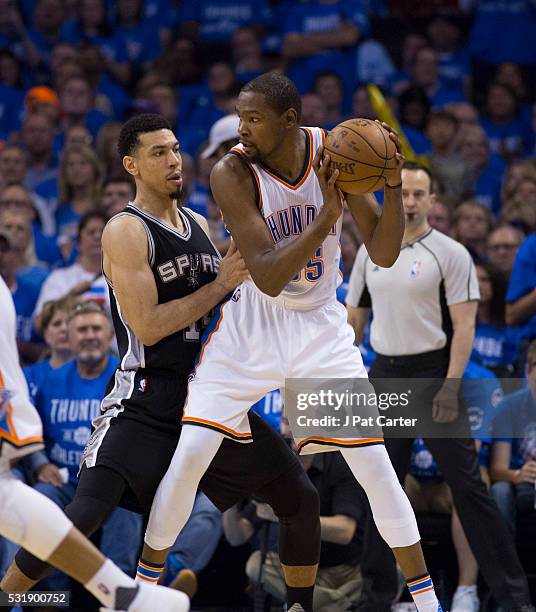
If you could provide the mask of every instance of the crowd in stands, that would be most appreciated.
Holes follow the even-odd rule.
[[[532,0],[437,0],[433,3],[399,0],[0,0],[0,273],[13,293],[17,316],[17,340],[33,398],[45,423],[46,453],[18,467],[19,474],[64,506],[76,484],[76,465],[89,434],[94,402],[103,394],[109,369],[115,367],[114,339],[109,336],[109,299],[100,259],[100,239],[107,220],[135,197],[135,185],[123,168],[115,146],[122,121],[139,112],[158,112],[170,120],[180,142],[184,175],[183,204],[208,218],[213,240],[224,253],[229,239],[210,193],[209,176],[214,163],[237,141],[236,99],[242,84],[268,70],[282,71],[294,80],[302,96],[302,124],[330,128],[350,117],[376,118],[392,112],[408,142],[407,153],[428,164],[434,174],[436,199],[429,217],[431,226],[465,244],[476,261],[481,298],[471,364],[480,369],[475,378],[528,378],[528,386],[501,401],[509,415],[519,403],[527,412],[532,427],[516,432],[515,417],[502,416],[501,437],[487,460],[494,496],[514,531],[516,511],[533,514],[536,473],[536,8]],[[201,498],[189,538],[170,556],[169,581],[186,569],[200,570],[208,563],[222,531],[222,517]],[[344,281],[337,295],[344,302],[348,278],[361,240],[351,217],[345,213],[341,242]],[[134,572],[142,523],[124,511],[118,529],[137,531],[130,551],[107,549],[109,556]],[[441,482],[423,448],[414,447],[415,479]],[[255,531],[250,509],[250,527],[238,535],[231,522],[245,516],[243,507],[223,522],[231,541],[247,541]],[[278,427],[282,403],[272,394],[256,409]],[[355,542],[352,554],[338,563],[358,563],[359,512],[348,513],[355,526],[347,542]],[[7,542],[0,543],[0,571],[6,568],[14,553]],[[365,332],[362,349],[367,366],[375,359]],[[99,322],[80,332],[75,329],[84,316]],[[368,85],[376,84],[384,99],[380,109]],[[360,586],[355,583],[346,595],[354,603]],[[258,566],[250,563],[248,573],[253,580]],[[447,501],[442,509],[450,512],[453,503]],[[87,346],[79,334],[91,336]],[[53,387],[44,382],[59,377]]]

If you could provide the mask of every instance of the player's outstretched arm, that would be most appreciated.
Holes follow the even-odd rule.
[[[320,164],[322,152],[320,148],[314,160],[314,168],[323,188],[324,198],[324,206],[315,219],[296,240],[282,248],[276,248],[268,228],[257,207],[251,175],[240,159],[233,155],[228,155],[218,162],[212,171],[210,181],[213,196],[224,217],[227,226],[244,260],[254,282],[261,291],[271,296],[277,296],[297,273],[306,265],[338,219],[342,211],[340,199],[334,184],[339,171],[328,177],[328,163]]]
[[[158,305],[157,287],[148,260],[148,241],[146,231],[139,220],[130,216],[124,215],[110,221],[104,230],[102,238],[104,271],[112,283],[115,295],[125,319],[138,338],[146,345],[153,345],[163,338],[187,327],[205,315],[231,291],[247,277],[247,271],[239,253],[233,249],[222,261],[217,278],[188,296]]]
[[[390,137],[397,147],[397,166],[387,174],[384,190],[384,199],[383,210],[378,204],[373,194],[357,195],[345,194],[346,200],[351,213],[359,229],[368,253],[372,261],[377,265],[383,267],[391,267],[396,261],[399,255],[404,231],[404,217],[401,190],[401,172],[404,159],[401,152],[401,145],[397,135],[388,124],[382,123],[383,127],[390,133]]]

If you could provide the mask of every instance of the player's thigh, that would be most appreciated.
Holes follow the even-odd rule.
[[[322,307],[316,311],[301,313],[297,319],[299,328],[291,360],[289,377],[296,378],[368,378],[359,349],[354,344],[355,336],[353,331],[346,319],[346,310],[340,303],[334,302]]]
[[[223,511],[260,490],[283,474],[295,469],[303,471],[297,457],[282,437],[257,415],[251,411],[248,415],[254,442],[247,444],[242,444],[226,439],[223,442],[208,470],[201,481],[200,488],[219,509]]]

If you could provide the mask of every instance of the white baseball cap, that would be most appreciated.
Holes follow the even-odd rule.
[[[210,130],[209,137],[209,143],[205,150],[202,152],[201,157],[205,159],[213,155],[221,144],[229,140],[238,139],[238,133],[239,119],[236,114],[224,116],[213,124]]]

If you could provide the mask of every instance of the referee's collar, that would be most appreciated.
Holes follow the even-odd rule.
[[[401,250],[402,250],[408,247],[412,247],[415,244],[421,241],[425,238],[432,232],[434,228],[433,227],[429,227],[424,233],[412,240],[402,245],[401,246]]]

